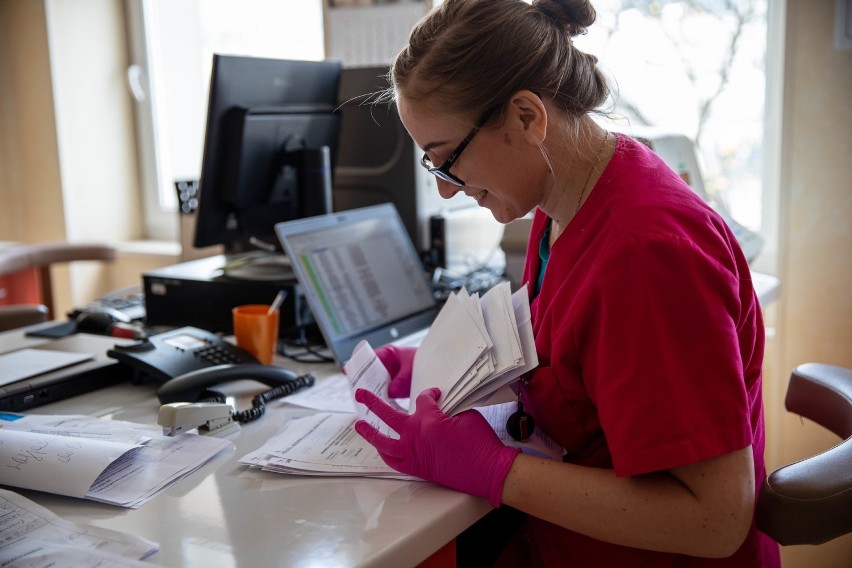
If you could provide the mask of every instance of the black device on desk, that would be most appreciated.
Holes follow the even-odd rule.
[[[131,372],[113,359],[106,356],[106,351],[123,340],[81,333],[53,341],[36,342],[22,339],[21,345],[10,348],[0,347],[0,355],[9,355],[25,349],[65,352],[90,355],[90,359],[2,385],[0,389],[0,411],[25,411],[31,408],[84,394],[129,380]]]
[[[142,274],[146,311],[146,324],[153,327],[162,326],[178,327],[187,325],[225,334],[233,333],[232,307],[249,304],[270,304],[281,289],[288,291],[280,310],[279,338],[299,337],[300,330],[308,328],[315,322],[293,273],[288,279],[271,280],[266,278],[255,280],[237,278],[224,268],[235,263],[235,256],[217,255],[146,272]],[[199,308],[198,298],[204,298],[204,308]]]
[[[87,305],[75,308],[68,312],[68,318],[73,320],[85,314],[96,313],[102,313],[110,316],[113,322],[130,322],[144,319],[146,314],[144,300],[144,295],[140,286],[131,286],[111,293],[96,299]]]
[[[134,369],[134,382],[146,382],[150,380],[163,383],[157,392],[158,397],[162,403],[179,402],[193,402],[203,399],[218,398],[219,395],[206,396],[209,387],[226,382],[242,379],[254,379],[273,388],[263,402],[288,394],[299,388],[313,385],[313,377],[307,376],[301,377],[284,368],[260,364],[251,354],[225,341],[218,335],[193,327],[185,327],[152,336],[147,339],[124,345],[117,345],[106,354]]]

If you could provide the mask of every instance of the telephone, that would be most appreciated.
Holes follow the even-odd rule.
[[[147,339],[124,345],[115,345],[106,355],[134,368],[134,382],[145,382],[153,380],[164,384],[158,389],[158,396],[163,403],[196,401],[206,388],[221,383],[243,379],[255,379],[274,388],[292,383],[298,379],[295,373],[279,367],[262,365],[249,353],[225,341],[219,336],[207,331],[192,327],[184,327],[152,336]]]

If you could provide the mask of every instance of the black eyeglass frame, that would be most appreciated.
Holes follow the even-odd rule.
[[[441,165],[435,167],[425,151],[422,157],[420,163],[430,173],[442,180],[459,187],[463,187],[466,183],[449,171],[454,164],[475,136],[491,117],[498,107],[492,107],[486,110],[473,128]]]

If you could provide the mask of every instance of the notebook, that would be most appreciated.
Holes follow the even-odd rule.
[[[403,225],[398,213],[391,203],[279,223],[275,225],[276,234],[290,260],[303,294],[306,298],[325,341],[338,364],[342,366],[350,357],[355,346],[366,339],[374,348],[391,343],[402,345],[415,345],[424,336],[440,308],[414,246]]]

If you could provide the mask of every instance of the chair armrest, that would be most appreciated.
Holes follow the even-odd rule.
[[[0,306],[0,331],[4,331],[44,322],[48,317],[48,310],[46,306],[42,305],[13,305],[11,306]]]
[[[792,373],[785,403],[788,409],[821,425],[845,439],[838,445],[822,453],[780,468],[768,475],[761,489],[756,506],[756,521],[759,529],[783,545],[800,544],[821,544],[852,531],[852,431],[852,371],[836,366],[809,363],[798,367]]]
[[[0,275],[9,274],[28,269],[36,271],[41,294],[40,301],[46,305],[49,313],[54,317],[54,299],[51,271],[51,265],[58,263],[68,263],[76,261],[114,261],[117,255],[117,249],[111,245],[96,243],[81,243],[55,242],[40,244],[19,244],[6,248],[0,249]]]

